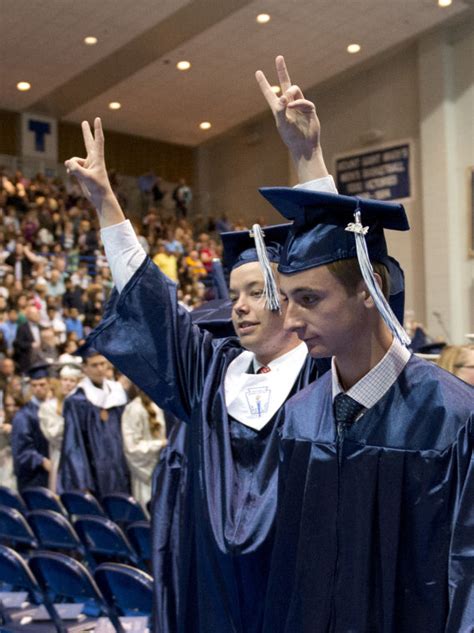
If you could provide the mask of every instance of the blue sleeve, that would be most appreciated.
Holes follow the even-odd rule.
[[[471,420],[462,431],[459,439],[457,465],[457,489],[453,528],[450,551],[449,570],[449,589],[450,607],[446,633],[472,633],[474,629],[474,419]]]
[[[190,314],[178,304],[175,284],[165,276],[148,256],[120,294],[114,291],[101,324],[89,336],[88,343],[98,350],[164,409],[170,411],[182,420],[189,421],[193,410],[202,397],[204,381],[215,356],[225,344],[221,340],[214,342],[212,335],[193,324]]]

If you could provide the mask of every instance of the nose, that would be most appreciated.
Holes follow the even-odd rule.
[[[304,328],[304,322],[301,318],[299,314],[298,307],[293,301],[289,300],[287,306],[283,327],[286,331],[300,333]]]
[[[248,306],[244,298],[245,297],[240,296],[235,302],[233,308],[235,312],[238,316],[240,316],[244,314],[248,314],[249,310]]]

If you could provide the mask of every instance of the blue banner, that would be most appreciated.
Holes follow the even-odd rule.
[[[387,201],[411,198],[410,161],[410,143],[405,143],[379,149],[373,149],[369,152],[350,155],[336,159],[336,181],[338,190],[341,195],[346,195],[364,197]]]

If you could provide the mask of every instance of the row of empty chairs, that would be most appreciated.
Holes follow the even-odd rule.
[[[0,625],[0,633],[52,631],[51,626],[58,632],[93,630],[99,617],[104,616],[117,633],[125,633],[125,625],[120,616],[130,616],[139,621],[137,630],[144,631],[148,628],[152,606],[152,578],[146,573],[123,564],[105,563],[98,566],[92,575],[88,569],[77,560],[61,553],[42,551],[32,553],[26,562],[16,551],[0,544],[0,584],[3,589],[26,592],[29,604],[8,608],[0,600],[0,615],[3,621]],[[48,624],[38,623],[33,614],[42,605],[50,619]]]
[[[108,561],[123,562],[147,571],[151,569],[151,533],[149,520],[133,520],[146,515],[138,514],[127,510],[123,500],[128,502],[127,496],[110,495],[118,499],[117,508],[124,507],[125,511],[110,512],[116,517],[117,523],[106,516],[98,501],[88,493],[66,493],[59,499],[48,490],[39,488],[31,489],[35,495],[23,494],[23,498],[8,489],[9,496],[0,488],[0,538],[2,543],[24,551],[36,550],[40,547],[75,555],[93,569],[97,564]],[[9,506],[1,504],[9,501]]]

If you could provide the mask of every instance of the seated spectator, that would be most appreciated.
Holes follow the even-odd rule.
[[[68,315],[65,319],[66,333],[68,334],[72,332],[76,334],[78,340],[81,340],[84,336],[84,330],[82,321],[79,315],[78,308],[73,307],[68,310]]]
[[[16,337],[14,343],[14,359],[17,363],[20,372],[23,373],[32,366],[39,350],[41,341],[39,321],[40,323],[40,313],[37,307],[33,305],[28,305],[25,310],[26,322],[18,326]]]
[[[438,365],[467,383],[474,386],[474,345],[466,345],[462,346],[448,346],[444,348],[438,361]]]
[[[9,355],[13,354],[13,344],[16,337],[18,327],[17,318],[18,320],[18,315],[16,310],[12,308],[8,312],[0,322],[0,329],[3,333],[6,343]]]
[[[0,360],[0,391],[4,392],[8,389],[11,382],[12,378],[15,374],[15,366],[14,361],[10,358],[6,357]]]
[[[41,332],[41,342],[39,352],[40,358],[46,363],[53,364],[58,360],[59,354],[58,347],[58,343],[54,331],[52,327],[44,327]]]
[[[207,271],[199,257],[199,252],[195,249],[194,249],[185,257],[184,262],[189,277],[193,280],[199,279],[207,275]]]
[[[159,243],[157,252],[153,258],[153,261],[167,277],[173,281],[178,282],[178,274],[177,259],[175,255],[170,251],[165,243],[161,242]]]
[[[65,291],[65,285],[60,271],[54,268],[51,272],[50,278],[47,284],[47,291],[48,295],[55,297],[62,296]]]

